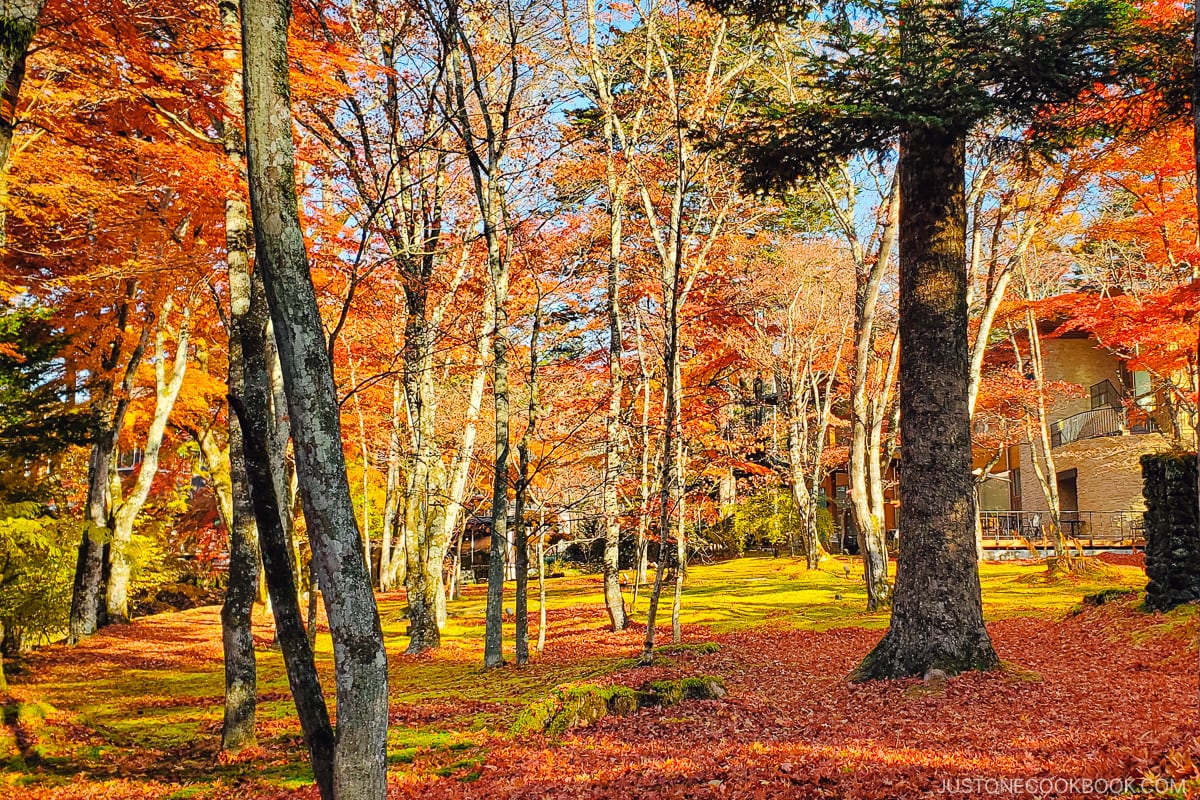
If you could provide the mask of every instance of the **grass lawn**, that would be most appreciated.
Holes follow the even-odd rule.
[[[399,797],[610,796],[912,796],[941,793],[947,780],[1006,777],[1136,776],[1160,766],[1162,753],[1189,747],[1196,734],[1195,608],[1189,606],[1167,615],[1143,614],[1135,597],[1084,610],[1082,597],[1110,589],[1138,591],[1146,584],[1141,568],[1107,565],[1081,578],[1046,580],[1044,565],[985,563],[981,569],[985,613],[1005,670],[953,679],[944,690],[928,690],[916,680],[850,686],[843,678],[887,627],[887,613],[867,614],[859,564],[832,558],[814,573],[790,558],[750,557],[691,568],[682,613],[686,643],[715,642],[720,648],[675,649],[649,670],[632,665],[645,629],[608,633],[598,576],[563,578],[548,583],[548,648],[531,666],[482,670],[484,586],[471,586],[452,607],[441,650],[406,657],[402,595],[382,595],[378,602],[389,649],[392,704],[389,753],[394,794]],[[0,797],[315,797],[280,657],[269,648],[270,626],[259,628],[259,746],[231,758],[218,753],[223,680],[216,608],[150,617],[103,632],[75,649],[55,645],[35,653],[14,676],[5,726],[0,726]],[[639,685],[650,678],[718,675],[730,690],[726,699],[647,709],[571,731],[560,739],[507,734],[518,713],[560,685],[584,683]],[[332,699],[330,639],[321,635],[316,648]]]

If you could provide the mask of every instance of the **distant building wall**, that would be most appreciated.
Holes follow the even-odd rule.
[[[1163,451],[1169,448],[1171,442],[1163,433],[1104,437],[1073,442],[1053,450],[1056,470],[1061,474],[1075,469],[1079,511],[1144,511],[1140,458],[1143,454]],[[1048,511],[1042,489],[1033,468],[1029,445],[1022,444],[1020,450],[1021,472],[1021,502],[1023,511]]]
[[[1073,384],[1082,391],[1082,395],[1060,397],[1054,400],[1048,408],[1048,420],[1051,424],[1057,420],[1091,409],[1091,401],[1087,389],[1108,379],[1119,392],[1123,386],[1120,373],[1120,362],[1113,356],[1100,348],[1090,338],[1060,337],[1041,340],[1046,382],[1064,382]]]

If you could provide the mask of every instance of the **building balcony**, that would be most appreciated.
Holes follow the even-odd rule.
[[[1051,445],[1056,448],[1073,442],[1091,439],[1132,434],[1142,434],[1159,432],[1159,427],[1151,415],[1144,409],[1137,407],[1130,408],[1105,406],[1078,413],[1062,419],[1051,425]]]

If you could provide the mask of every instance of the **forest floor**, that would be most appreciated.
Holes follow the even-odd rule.
[[[634,666],[645,628],[608,633],[598,575],[550,580],[546,652],[527,667],[482,670],[483,586],[471,586],[455,604],[441,650],[407,657],[401,594],[380,596],[391,678],[390,779],[394,798],[907,797],[952,795],[1099,796],[1145,786],[1144,777],[1198,776],[1196,606],[1162,615],[1139,611],[1145,576],[1139,567],[1110,565],[1084,577],[1047,579],[1044,565],[986,563],[981,568],[985,612],[1004,670],[953,678],[942,688],[916,679],[851,685],[844,678],[887,628],[887,614],[867,614],[859,564],[831,558],[815,573],[789,558],[751,557],[692,568],[683,602],[684,644],[717,643],[714,647],[670,649],[653,669]],[[218,610],[203,608],[148,617],[104,631],[74,649],[55,644],[35,652],[13,677],[0,739],[0,798],[316,798],[279,653],[269,650],[270,626],[259,628],[259,745],[231,758],[218,753],[223,687]],[[569,731],[559,739],[507,733],[520,711],[561,685],[583,683],[642,685],[648,678],[718,675],[729,689],[726,698],[642,710]],[[332,687],[330,640],[323,634],[317,644],[323,672]],[[1082,598],[1110,588],[1109,603],[1091,607]]]

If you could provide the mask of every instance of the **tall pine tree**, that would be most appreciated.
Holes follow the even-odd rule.
[[[1133,4],[1100,0],[1060,3],[1049,0],[1021,0],[1011,3],[953,0],[807,3],[784,0],[709,0],[722,13],[748,15],[762,22],[814,26],[825,33],[808,58],[809,93],[795,103],[764,96],[761,110],[725,145],[742,166],[745,184],[753,190],[785,190],[797,181],[823,174],[855,154],[899,147],[900,202],[899,265],[901,359],[899,369],[901,534],[891,624],[887,634],[852,675],[859,680],[907,676],[938,668],[952,674],[999,664],[984,624],[974,541],[968,389],[969,384],[965,177],[965,139],[984,122],[1016,130],[1033,129],[1035,143],[1050,150],[1069,145],[1079,126],[1071,120],[1082,105],[1095,106],[1143,68],[1136,56],[1147,33]]]

